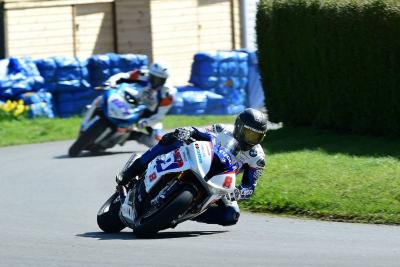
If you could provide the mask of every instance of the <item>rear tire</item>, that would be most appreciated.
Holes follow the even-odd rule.
[[[101,118],[99,120],[94,123],[91,127],[81,134],[78,138],[72,145],[69,149],[68,154],[71,157],[75,157],[79,156],[80,152],[86,148],[99,136],[105,131],[108,126],[106,122]]]
[[[166,206],[160,210],[155,214],[148,218],[142,218],[140,223],[134,230],[135,235],[139,237],[144,237],[152,235],[161,230],[169,228],[175,226],[171,223],[175,220],[178,219],[180,215],[187,211],[193,200],[194,196],[192,187],[186,186],[176,197],[172,199],[170,203],[166,204]]]
[[[100,229],[107,233],[117,233],[121,231],[121,230],[125,228],[125,226],[122,222],[119,217],[119,213],[121,205],[120,201],[116,200],[120,193],[116,192],[105,202],[99,210],[97,216],[97,222]]]

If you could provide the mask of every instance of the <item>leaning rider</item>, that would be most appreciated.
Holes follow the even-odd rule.
[[[139,158],[128,164],[116,177],[117,186],[120,190],[130,182],[137,182],[137,177],[141,177],[145,171],[148,164],[159,155],[167,153],[180,147],[185,142],[189,140],[210,141],[212,135],[216,136],[217,142],[224,146],[234,138],[239,142],[239,150],[236,157],[239,165],[238,173],[243,171],[242,181],[238,188],[240,195],[237,199],[248,200],[254,192],[257,181],[262,175],[265,165],[265,154],[260,144],[265,136],[267,129],[267,115],[264,113],[255,109],[248,108],[239,114],[236,119],[234,125],[226,125],[216,124],[206,131],[200,130],[194,127],[177,128],[173,133],[169,133],[163,136],[159,143],[147,151]],[[225,199],[220,201],[216,205],[209,208],[203,213],[193,220],[213,224],[218,224],[226,226],[236,224],[240,215],[240,211],[235,199]]]
[[[114,87],[118,84],[123,83],[137,83],[143,87],[144,89],[141,95],[140,102],[146,106],[145,110],[137,124],[137,128],[146,130],[149,134],[143,134],[143,132],[135,131],[131,132],[130,140],[135,140],[150,147],[156,144],[161,138],[163,129],[162,120],[172,106],[176,89],[166,83],[169,76],[169,72],[168,69],[164,63],[156,62],[149,66],[148,72],[143,69],[137,69],[129,72],[116,74],[112,76],[107,80],[106,84]]]

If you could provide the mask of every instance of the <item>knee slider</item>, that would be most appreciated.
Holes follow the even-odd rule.
[[[240,215],[240,213],[236,211],[233,207],[229,207],[229,208],[225,215],[224,222],[220,225],[227,226],[228,226],[236,224],[238,222]]]

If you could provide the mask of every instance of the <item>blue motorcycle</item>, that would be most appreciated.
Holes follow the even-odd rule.
[[[117,88],[107,87],[101,88],[105,92],[96,98],[89,107],[81,124],[79,134],[77,139],[69,149],[68,153],[70,157],[77,157],[82,151],[86,150],[95,153],[101,152],[118,144],[123,145],[131,135],[133,125],[138,122],[145,109],[144,105],[140,103],[140,100],[143,89],[139,84],[133,84],[121,83]]]

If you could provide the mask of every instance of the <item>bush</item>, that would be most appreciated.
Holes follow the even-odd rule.
[[[330,0],[264,0],[259,3],[256,27],[261,75],[266,93],[266,99],[271,119],[277,121],[281,120],[290,125],[314,126],[352,132],[391,135],[400,135],[400,106],[397,102],[400,97],[400,18],[400,5],[397,1],[369,0],[338,1]]]

